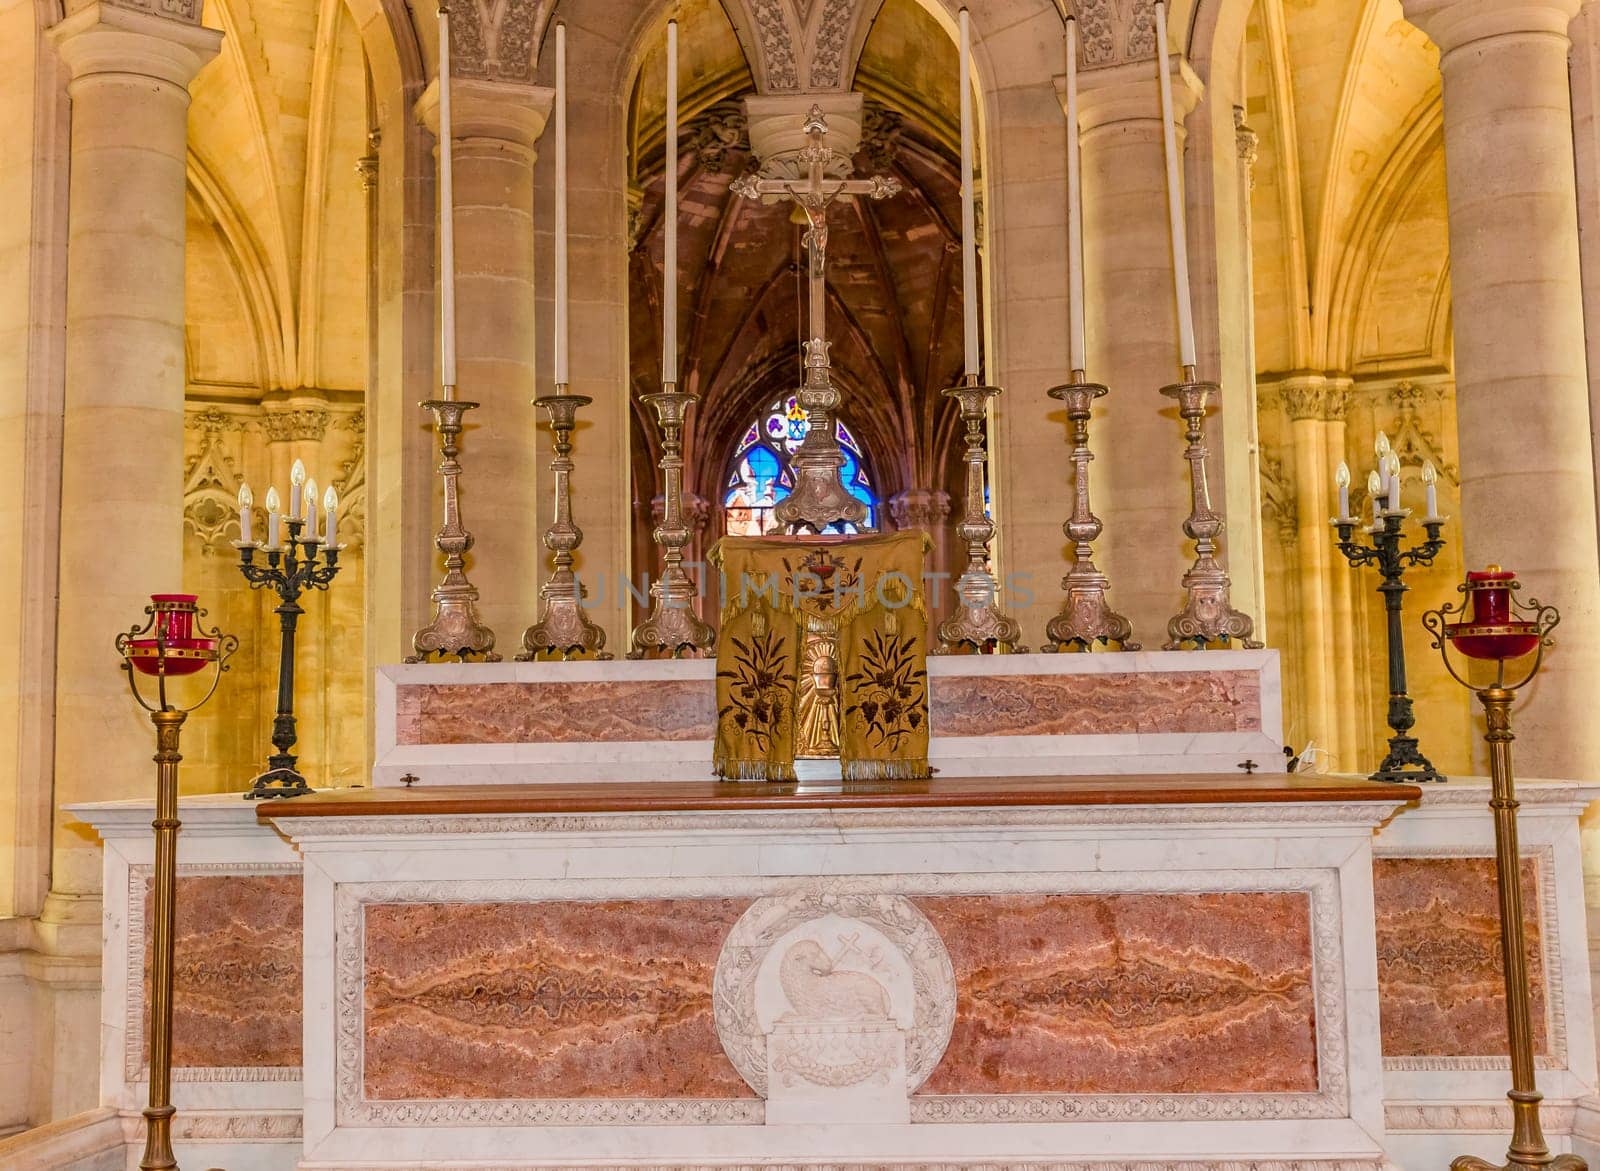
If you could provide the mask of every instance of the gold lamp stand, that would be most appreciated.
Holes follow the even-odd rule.
[[[1460,592],[1467,596],[1461,603],[1426,612],[1422,619],[1452,678],[1475,692],[1486,715],[1492,789],[1490,805],[1494,818],[1497,886],[1512,1086],[1507,1095],[1511,1105],[1513,1131],[1505,1164],[1497,1165],[1475,1156],[1459,1156],[1451,1162],[1452,1171],[1586,1171],[1586,1162],[1575,1154],[1551,1155],[1538,1117],[1542,1095],[1536,1088],[1517,823],[1517,810],[1511,756],[1511,707],[1517,693],[1537,675],[1551,633],[1560,620],[1558,610],[1531,599],[1524,605],[1514,595],[1519,586],[1513,574],[1492,565],[1483,572],[1469,572]],[[1496,663],[1494,682],[1480,687],[1469,681],[1451,661],[1451,646],[1462,656]],[[1507,683],[1507,663],[1534,655],[1518,682]]]
[[[153,759],[157,766],[156,814],[153,823],[155,849],[150,1003],[149,1007],[150,1073],[145,1147],[139,1166],[142,1171],[165,1171],[178,1167],[172,1148],[171,1125],[175,1111],[171,1098],[175,917],[176,854],[178,828],[178,772],[181,730],[188,714],[209,700],[238,645],[237,638],[198,626],[204,614],[191,595],[154,595],[145,623],[117,636],[116,643],[134,698],[149,713],[156,730],[157,750]],[[186,707],[175,706],[168,698],[168,678],[198,674],[210,668],[211,682],[199,700]],[[153,701],[140,690],[139,675],[154,678],[156,695]]]

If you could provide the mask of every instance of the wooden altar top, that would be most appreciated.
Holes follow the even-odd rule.
[[[696,782],[572,783],[327,790],[292,799],[260,802],[256,817],[262,821],[301,817],[626,813],[823,809],[1026,807],[1361,802],[1406,802],[1422,797],[1418,786],[1337,777],[1266,774],[1235,777],[1173,774],[1136,776],[1014,777],[936,777],[928,780],[854,784],[839,789],[812,784]]]

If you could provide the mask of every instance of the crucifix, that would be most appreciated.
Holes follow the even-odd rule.
[[[826,290],[827,212],[838,197],[862,195],[877,200],[899,193],[902,184],[891,176],[875,176],[864,179],[828,178],[829,165],[836,166],[841,156],[827,144],[828,125],[820,107],[813,105],[804,124],[807,143],[793,156],[804,172],[801,178],[763,178],[754,172],[743,175],[730,186],[736,194],[748,199],[791,200],[805,213],[808,227],[804,240],[808,256],[810,340],[805,343],[805,375],[796,397],[808,414],[809,428],[792,461],[795,482],[794,491],[774,508],[774,517],[786,530],[822,532],[833,525],[865,526],[867,506],[850,494],[839,478],[845,460],[838,441],[834,417],[841,397],[830,381],[826,327]]]

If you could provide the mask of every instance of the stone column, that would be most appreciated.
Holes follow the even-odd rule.
[[[948,609],[952,579],[949,548],[950,530],[949,521],[951,502],[949,493],[940,489],[912,488],[896,494],[888,501],[889,511],[896,530],[923,529],[933,541],[933,548],[926,560],[927,571],[946,575],[928,583],[927,592],[930,603],[938,608]]]
[[[81,9],[52,29],[51,36],[69,72],[72,109],[64,418],[62,456],[56,776],[56,804],[146,794],[153,776],[145,747],[154,743],[148,721],[134,708],[110,646],[112,637],[140,617],[151,593],[181,587],[184,360],[184,274],[187,84],[220,47],[220,33],[198,27],[198,3],[192,22],[97,3]],[[52,894],[56,913],[71,918],[62,901],[99,892],[100,860],[95,838],[59,813]],[[84,921],[98,925],[98,905],[84,909]]]
[[[1405,13],[1441,47],[1464,550],[1470,568],[1494,562],[1516,570],[1528,595],[1559,605],[1564,615],[1557,646],[1517,720],[1519,770],[1525,775],[1574,778],[1587,775],[1600,749],[1600,723],[1593,719],[1594,696],[1600,692],[1600,579],[1573,155],[1573,126],[1567,69],[1568,25],[1581,0],[1404,0]]]
[[[536,618],[543,549],[538,518],[538,487],[543,481],[535,429],[540,419],[531,399],[552,388],[535,384],[535,267],[533,217],[533,182],[536,147],[553,104],[552,89],[519,83],[456,78],[452,84],[459,396],[483,405],[467,417],[469,429],[463,442],[462,515],[476,542],[469,559],[469,576],[480,592],[479,613],[496,635],[496,649],[508,658],[520,649],[521,632]],[[435,136],[439,127],[437,79],[418,100],[417,113]]]
[[[220,47],[220,33],[199,27],[199,3],[188,4],[188,20],[93,3],[57,24],[49,35],[70,74],[71,124],[65,382],[61,460],[55,785],[56,808],[75,802],[146,795],[151,791],[153,736],[148,720],[134,707],[111,646],[114,635],[139,619],[151,593],[182,588],[184,369],[183,337],[187,84]],[[100,851],[94,834],[58,811],[50,893],[38,929],[43,949],[65,956],[97,954],[100,941]],[[81,1071],[95,1068],[93,1029],[61,1032],[41,1062],[62,1074],[50,1077],[49,1117],[93,1106],[96,1087]],[[94,993],[69,973],[53,969],[45,983],[53,1014],[93,1016]]]
[[[1152,649],[1166,641],[1167,622],[1183,605],[1182,579],[1194,554],[1181,529],[1190,507],[1181,423],[1159,388],[1179,380],[1176,304],[1169,233],[1162,127],[1152,59],[1080,72],[1079,107],[1084,218],[1088,377],[1112,388],[1090,429],[1095,452],[1093,502],[1106,527],[1095,554],[1111,581],[1111,597],[1117,609],[1130,618],[1135,639]],[[1201,85],[1186,65],[1173,73],[1174,110],[1180,120],[1195,108]],[[1207,433],[1213,452],[1221,449],[1220,428]],[[1213,501],[1222,500],[1222,484],[1212,481]]]
[[[1324,440],[1324,392],[1322,376],[1313,375],[1288,379],[1283,387],[1284,404],[1290,424],[1290,451],[1296,503],[1296,565],[1302,587],[1296,617],[1300,627],[1299,645],[1304,649],[1300,665],[1304,709],[1312,723],[1302,731],[1330,749],[1336,737],[1334,662],[1329,650],[1333,645],[1329,601],[1330,574],[1340,572],[1330,564],[1331,537],[1327,520],[1336,511],[1329,506],[1327,457]]]

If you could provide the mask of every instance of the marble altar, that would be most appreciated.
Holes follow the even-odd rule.
[[[930,691],[930,764],[949,775],[1000,776],[1235,772],[1246,759],[1269,771],[1280,766],[1283,737],[1277,652],[1237,650],[1194,656],[1155,652],[932,657],[927,660]],[[376,786],[399,785],[406,776],[427,785],[614,780],[699,780],[709,777],[714,723],[714,661],[665,661],[403,665],[379,668],[376,684]]]
[[[1457,1153],[1502,1154],[1507,1113],[1486,782],[1468,780],[1417,790],[1322,778],[1128,777],[937,779],[921,790],[827,795],[700,783],[351,789],[254,809],[233,797],[186,799],[180,848],[176,1106],[182,1164],[245,1171],[573,1167],[835,1167],[1436,1169]],[[1594,1155],[1600,1131],[1577,817],[1600,787],[1524,781],[1522,826],[1545,1119],[1555,1148]],[[151,863],[147,803],[76,806],[107,842],[103,1102],[129,1117],[143,1104],[144,897]]]

